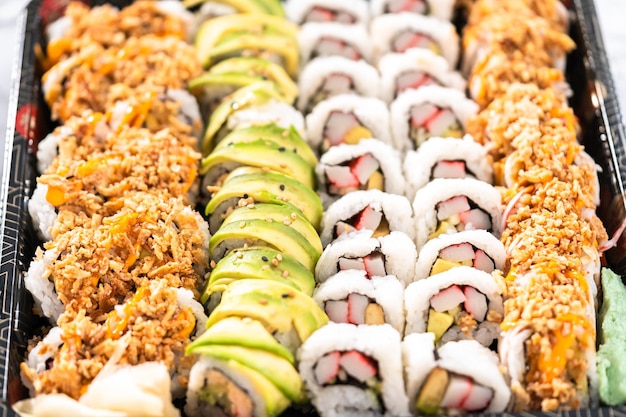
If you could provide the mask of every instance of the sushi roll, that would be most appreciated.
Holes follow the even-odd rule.
[[[344,270],[330,277],[317,288],[313,298],[328,316],[331,322],[342,323],[376,325],[387,323],[402,334],[404,328],[404,312],[402,306],[398,301],[403,298],[403,287],[396,277],[391,275],[368,278],[365,271],[353,270]]]
[[[500,324],[503,314],[502,290],[491,274],[466,266],[458,266],[425,279],[414,282],[406,288],[404,298],[406,317],[405,334],[430,332],[435,334],[435,341],[437,345],[456,340],[473,339],[494,350],[500,334]]]
[[[439,178],[475,178],[493,185],[493,169],[486,148],[473,140],[471,136],[465,135],[462,139],[456,138],[447,138],[431,137],[415,151],[408,151],[403,162],[404,173],[406,180],[406,194],[409,199],[414,198],[416,192],[432,180]]]
[[[425,279],[431,276],[461,265],[469,266],[491,274],[495,270],[505,270],[506,252],[501,241],[492,234],[483,230],[468,230],[452,234],[443,234],[434,239],[429,240],[421,249],[417,259],[415,270],[415,280]]]
[[[455,0],[372,0],[370,3],[370,11],[372,18],[384,14],[394,14],[406,12],[432,16],[442,20],[451,21],[454,15]]]
[[[288,19],[297,24],[302,25],[311,22],[332,22],[350,25],[367,25],[369,22],[369,12],[367,0],[353,0],[349,2],[338,3],[332,0],[288,0],[285,5],[285,12]]]
[[[352,191],[374,189],[393,194],[404,195],[404,178],[402,174],[399,154],[390,145],[375,139],[363,139],[356,145],[342,144],[331,147],[327,152],[323,154],[317,167],[316,172],[322,193],[322,199],[330,202]]]
[[[243,206],[234,210],[225,218],[223,223],[210,239],[208,248],[210,258],[216,262],[231,250],[243,247],[258,246],[265,246],[285,253],[291,256],[312,272],[318,259],[322,252],[322,246],[318,235],[315,229],[307,219],[300,213],[287,206],[270,204],[258,205],[251,206]]]
[[[361,139],[375,138],[387,143],[391,144],[389,112],[386,104],[378,98],[370,97],[364,97],[352,94],[342,94],[327,99],[316,105],[310,114],[306,116],[307,140],[312,149],[318,149],[322,153],[332,147],[342,143],[351,144],[357,144]]]
[[[355,416],[408,416],[408,403],[404,387],[399,333],[389,325],[354,325],[342,323],[329,323],[313,334],[302,347],[299,353],[299,369],[312,402],[322,417]]]
[[[230,252],[217,262],[211,271],[200,299],[202,303],[207,305],[210,312],[218,304],[222,293],[232,282],[244,279],[264,279],[278,281],[290,285],[308,295],[312,296],[315,285],[315,279],[313,273],[290,255],[265,247],[250,247],[246,249],[237,249]]]
[[[232,12],[227,14],[243,13],[260,14],[268,14],[281,17],[284,17],[284,10],[279,0],[183,0],[183,5],[188,8],[193,8],[201,5],[219,5],[229,9]]]
[[[317,57],[332,56],[341,56],[355,61],[362,60],[372,63],[372,49],[369,43],[369,35],[365,27],[360,25],[346,25],[338,23],[325,23],[312,22],[303,24],[298,35],[298,41],[300,49],[300,59],[303,65]]]
[[[373,237],[371,231],[364,230],[347,234],[326,246],[316,266],[315,275],[317,281],[321,283],[340,271],[347,270],[360,270],[365,271],[367,277],[395,275],[405,287],[414,280],[415,262],[417,254],[413,241],[404,232],[394,231],[385,236]]]
[[[288,74],[293,77],[297,75],[299,67],[299,61],[297,37],[298,27],[284,18],[267,14],[255,13],[251,14],[237,14],[221,16],[203,22],[195,35],[195,45],[199,59],[204,67],[208,68],[222,60],[236,56],[257,56],[274,62],[285,68]]]
[[[372,48],[378,60],[386,53],[393,52],[402,53],[413,48],[427,49],[441,56],[447,61],[450,68],[456,68],[459,57],[459,45],[460,41],[453,24],[436,18],[410,13],[401,13],[397,14],[387,14],[379,16],[373,19],[370,28],[371,38],[373,43]]]
[[[242,207],[259,203],[268,203],[288,206],[294,211],[293,218],[302,214],[317,230],[320,226],[323,208],[319,197],[311,188],[288,176],[267,170],[240,167],[231,172],[226,178],[219,189],[213,194],[205,209],[205,214],[209,219],[209,227],[211,232],[215,234],[228,214],[237,207]]]
[[[390,104],[398,95],[407,90],[416,89],[424,86],[435,85],[457,89],[465,92],[466,82],[460,74],[452,69],[444,58],[427,49],[419,48],[414,48],[401,53],[388,53],[382,56],[378,63],[381,80],[380,98]]]
[[[399,95],[390,105],[391,128],[395,143],[402,144],[403,149],[416,149],[432,137],[451,137],[460,138],[464,136],[468,119],[476,115],[478,111],[478,105],[470,99],[466,98],[463,92],[454,89],[436,86],[426,86],[419,89],[406,91]]]
[[[297,107],[301,112],[309,113],[319,103],[328,98],[341,94],[355,94],[364,96],[375,97],[379,96],[379,77],[377,69],[362,60],[355,61],[341,56],[327,56],[313,59],[304,67],[299,77],[299,89],[300,93],[297,103]]]
[[[366,191],[354,191],[345,195],[330,205],[324,215],[322,231],[320,237],[324,246],[344,235],[355,231],[366,230],[371,231],[373,237],[385,236],[394,231],[405,232],[413,240],[415,228],[411,227],[414,221],[410,204],[406,197],[387,193],[377,190],[368,190]]]
[[[402,343],[402,350],[410,409],[413,415],[431,415],[502,412],[506,410],[512,393],[500,371],[497,355],[474,341],[467,340],[447,343],[439,348],[435,348],[434,337],[432,333],[406,335]]]
[[[502,210],[500,193],[490,184],[470,178],[464,179],[434,179],[416,193],[413,202],[413,208],[416,221],[416,245],[419,251],[427,241],[445,233],[454,233],[465,230],[487,230],[499,238],[501,233]]]

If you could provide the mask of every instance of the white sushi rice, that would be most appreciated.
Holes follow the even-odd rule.
[[[408,401],[405,393],[400,343],[400,334],[388,324],[380,325],[358,325],[329,323],[312,334],[302,346],[299,352],[299,370],[312,402],[322,417],[374,416],[409,416]],[[378,361],[378,372],[382,385],[382,397],[386,411],[384,414],[374,411],[378,406],[378,401],[373,395],[359,388],[347,385],[321,386],[317,384],[314,371],[317,360],[329,352],[356,350]]]
[[[372,232],[367,230],[344,234],[326,247],[316,265],[315,276],[317,282],[322,283],[339,271],[338,266],[339,258],[360,258],[379,250],[385,258],[385,270],[388,274],[396,276],[404,286],[414,281],[415,263],[417,252],[414,243],[403,231],[393,231],[388,235],[376,238],[372,237]]]
[[[324,131],[326,123],[330,115],[334,111],[352,113],[364,127],[372,133],[372,137],[395,146],[390,135],[389,114],[388,107],[382,100],[372,97],[365,97],[352,94],[342,94],[330,98],[321,102],[315,106],[311,113],[306,116],[306,124],[307,130],[306,139],[308,144],[315,149],[319,149],[324,138]]]
[[[417,32],[425,35],[431,38],[438,46],[442,55],[448,63],[450,68],[456,68],[459,57],[459,37],[453,24],[434,17],[425,16],[412,13],[405,12],[397,14],[387,14],[379,16],[372,20],[370,27],[371,38],[375,55],[378,59],[387,53],[391,51],[391,45],[395,37],[401,33],[408,30]]]
[[[337,273],[329,278],[316,289],[314,293],[313,298],[320,307],[324,310],[325,302],[331,300],[345,300],[352,293],[364,295],[373,300],[383,309],[385,322],[402,334],[404,330],[404,313],[402,305],[397,301],[403,298],[403,286],[396,276],[390,275],[383,277],[377,277],[367,278],[365,271],[353,270],[345,270]]]
[[[428,14],[429,15],[445,21],[450,21],[454,15],[455,0],[424,0],[430,10]],[[372,18],[386,13],[385,11],[389,0],[370,0],[370,14]]]
[[[24,278],[24,283],[27,290],[32,294],[35,304],[35,308],[40,311],[42,315],[48,318],[52,323],[56,323],[59,317],[64,311],[64,307],[57,295],[55,290],[54,283],[49,280],[51,264],[58,258],[58,252],[54,247],[43,252],[38,251],[35,259],[31,262],[28,270]]]
[[[400,154],[392,146],[377,139],[361,139],[358,144],[342,144],[332,147],[321,156],[319,163],[315,169],[320,187],[322,193],[326,194],[326,199],[323,195],[322,200],[333,201],[339,197],[332,195],[328,195],[329,183],[326,171],[335,166],[344,165],[355,159],[368,154],[372,156],[377,160],[379,167],[384,179],[382,191],[393,194],[404,195],[405,187],[405,180],[402,172],[401,165]]]
[[[415,404],[421,388],[428,376],[437,364],[434,345],[435,337],[434,333],[426,332],[428,333],[415,333],[406,335],[402,341],[401,346],[404,368],[404,374],[406,386],[406,390],[409,401],[409,406],[413,415],[417,415]]]
[[[301,136],[306,132],[304,117],[300,112],[290,105],[286,103],[273,100],[268,102],[259,106],[246,107],[231,114],[227,121],[227,127],[229,131],[235,130],[236,128],[257,125],[262,125],[274,123],[283,128],[287,129],[293,126]]]
[[[55,158],[57,157],[59,144],[64,138],[69,136],[73,133],[71,128],[65,125],[63,125],[56,129],[45,137],[45,138],[38,143],[37,152],[37,166],[39,173],[45,173],[52,164]]]
[[[356,18],[355,25],[367,25],[369,22],[369,11],[368,2],[364,0],[354,0],[339,2],[335,0],[287,0],[284,5],[285,14],[289,20],[298,24],[303,24],[306,16],[312,8],[319,7],[330,10],[342,11],[350,14]]]
[[[337,222],[347,220],[368,206],[372,207],[374,210],[382,212],[389,224],[390,232],[396,231],[405,232],[412,240],[414,237],[415,229],[411,226],[413,223],[413,217],[411,207],[409,201],[406,197],[398,195],[386,193],[378,190],[369,190],[367,191],[357,191],[351,192],[342,197],[329,206],[323,217],[323,227],[320,236],[323,246],[328,245],[333,239],[333,234],[335,226]]]
[[[380,90],[380,98],[389,103],[394,100],[396,89],[396,82],[398,77],[404,73],[411,71],[420,71],[429,75],[438,81],[443,86],[453,88],[464,92],[467,84],[465,79],[457,72],[452,70],[446,60],[442,57],[429,50],[421,48],[408,49],[403,53],[388,53],[382,56],[378,63],[378,68],[380,72],[381,85]]]
[[[483,210],[490,215],[493,234],[499,239],[501,233],[502,213],[501,195],[495,187],[485,182],[469,178],[464,179],[434,179],[417,192],[413,200],[413,208],[416,221],[415,226],[416,246],[419,252],[424,245],[428,241],[429,235],[435,231],[438,223],[437,214],[437,204],[456,196],[465,196]]]
[[[487,297],[488,305],[488,312],[493,311],[502,317],[503,311],[502,290],[492,275],[474,268],[466,266],[459,266],[432,276],[427,279],[416,281],[407,287],[404,294],[404,300],[406,316],[405,334],[420,333],[427,331],[427,327],[431,298],[443,290],[453,285],[470,286]],[[472,330],[471,338],[475,339],[485,346],[490,346],[499,335],[500,331],[500,324],[490,322],[486,320],[477,324],[476,328]],[[451,340],[465,339],[469,337],[454,325],[445,333],[452,332],[452,337],[442,338],[442,343]]]
[[[403,162],[403,170],[406,181],[406,195],[411,201],[414,197],[416,192],[431,180],[433,167],[440,161],[465,161],[466,169],[472,173],[474,178],[492,184],[493,180],[493,168],[485,148],[480,144],[474,141],[470,135],[465,135],[463,139],[455,138],[449,138],[431,137],[415,151],[408,151]]]
[[[298,43],[300,48],[301,64],[304,65],[312,59],[313,52],[321,39],[326,38],[336,39],[355,48],[360,54],[362,59],[368,62],[372,63],[372,51],[369,34],[364,25],[345,25],[340,23],[328,22],[311,22],[302,25],[298,35]]]
[[[415,90],[407,90],[403,92],[391,103],[390,108],[391,126],[394,142],[398,144],[404,149],[409,149],[416,146],[410,136],[410,127],[411,111],[413,107],[428,103],[433,104],[441,108],[449,108],[454,114],[464,130],[469,119],[477,114],[479,109],[478,105],[472,100],[467,98],[464,93],[456,89],[431,85],[432,86],[425,86]]]
[[[349,76],[356,94],[363,96],[376,97],[379,95],[379,75],[377,69],[366,62],[362,60],[356,61],[340,56],[321,56],[313,59],[304,67],[299,77],[298,85],[299,95],[297,102],[297,108],[304,112],[307,108],[312,97],[317,93],[325,79],[329,76],[339,74]]]
[[[56,326],[51,328],[44,338],[29,352],[26,361],[26,366],[38,374],[43,373],[47,368],[47,362],[54,358],[54,357],[63,343],[62,336],[63,331],[60,327]],[[28,379],[24,378],[24,374],[20,372],[21,379],[24,384],[29,390],[30,396],[32,397],[36,395],[35,389],[34,388]]]
[[[468,230],[452,234],[443,234],[427,242],[420,251],[417,260],[415,270],[415,281],[428,278],[431,270],[435,262],[439,256],[440,251],[448,247],[465,243],[469,243],[476,248],[483,250],[494,262],[496,269],[503,270],[505,266],[506,256],[506,252],[501,241],[492,234],[483,230]]]
[[[52,228],[58,216],[56,209],[53,205],[48,202],[46,197],[48,189],[48,185],[38,183],[31,197],[28,202],[28,209],[33,225],[37,231],[38,237],[44,241],[52,241]]]

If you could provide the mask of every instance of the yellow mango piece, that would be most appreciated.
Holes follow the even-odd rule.
[[[429,312],[428,322],[427,327],[427,332],[431,332],[435,334],[435,344],[439,341],[443,335],[454,323],[454,317],[446,312],[438,312],[431,308]]]
[[[385,324],[384,316],[383,308],[379,305],[374,303],[369,303],[365,310],[365,324],[371,325],[380,324]]]
[[[370,130],[360,125],[359,125],[352,128],[345,134],[344,139],[344,143],[349,144],[355,144],[359,143],[361,139],[365,139],[374,137]]]
[[[443,272],[444,272],[455,267],[463,265],[462,264],[462,263],[446,260],[441,258],[437,258],[437,259],[433,265],[430,272],[430,276]]]
[[[388,235],[390,232],[390,228],[387,220],[383,217],[379,225],[375,231],[374,231],[372,236],[375,238]]]
[[[384,191],[384,180],[383,176],[379,171],[375,171],[369,178],[368,180],[367,187],[368,190],[374,189],[382,191]]]
[[[452,225],[447,222],[443,221],[439,223],[439,225],[436,230],[429,235],[428,240],[433,239],[441,235],[441,234],[445,234],[449,229],[453,227]]]
[[[53,186],[49,186],[46,195],[46,200],[52,205],[56,207],[59,206],[65,202],[65,196],[64,192],[62,188]]]

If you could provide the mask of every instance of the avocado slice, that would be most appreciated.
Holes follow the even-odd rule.
[[[272,100],[280,101],[284,102],[284,98],[276,88],[276,85],[270,81],[260,81],[241,88],[224,98],[217,108],[212,112],[203,138],[201,147],[204,155],[209,154],[214,146],[214,141],[218,133],[230,116],[238,110],[249,107],[262,105],[267,103]]]
[[[285,35],[264,31],[263,33],[249,32],[244,32],[224,38],[210,49],[203,58],[203,60],[207,66],[219,61],[227,56],[250,54],[263,58],[269,55],[267,53],[274,53],[281,57],[281,62],[284,66],[287,73],[294,78],[298,76],[299,62],[299,47],[295,38],[286,37]]]
[[[322,244],[318,234],[315,229],[311,224],[304,216],[300,210],[296,210],[286,205],[280,205],[264,203],[251,205],[237,208],[225,219],[224,223],[236,223],[251,220],[262,219],[271,222],[275,222],[292,227],[299,233],[321,254],[323,250]]]
[[[208,319],[207,328],[220,321],[225,317],[234,316],[240,316],[253,318],[262,322],[270,333],[278,332],[285,333],[295,329],[301,342],[305,341],[313,332],[328,322],[328,317],[311,297],[287,285],[274,281],[249,279],[233,282],[223,294],[221,303],[217,306]]]
[[[239,362],[241,364],[258,372],[270,381],[290,400],[298,403],[302,403],[306,401],[306,396],[304,392],[302,380],[295,367],[288,361],[282,357],[263,350],[230,345],[201,345],[193,349],[192,353],[216,358],[222,360]]]
[[[217,44],[230,34],[243,32],[250,34],[275,33],[278,38],[282,38],[297,45],[297,34],[299,29],[297,25],[281,17],[259,13],[249,13],[245,14],[235,14],[216,17],[203,22],[196,33],[195,44],[201,62],[207,67],[211,65],[211,58],[213,51]]]
[[[439,413],[441,402],[445,394],[449,381],[450,377],[447,371],[436,366],[430,373],[423,384],[417,397],[415,406],[419,414],[430,415],[435,415]]]
[[[209,73],[213,74],[228,73],[241,73],[251,75],[259,76],[266,80],[272,81],[276,84],[288,103],[293,103],[298,94],[298,89],[297,85],[285,70],[284,68],[277,64],[266,59],[252,56],[248,57],[235,57],[224,60],[212,66]]]
[[[294,228],[288,225],[263,219],[253,219],[239,222],[224,223],[209,241],[209,254],[212,259],[219,259],[228,248],[228,242],[232,240],[238,243],[244,241],[252,245],[257,245],[261,242],[268,246],[289,254],[311,271],[313,272],[317,261],[321,254],[307,239]]]
[[[241,13],[264,13],[282,17],[285,15],[284,10],[279,0],[183,0],[183,5],[187,8],[192,8],[209,1],[224,4],[233,7]]]
[[[260,139],[273,142],[279,146],[296,153],[310,165],[314,168],[319,161],[311,148],[304,140],[292,125],[288,130],[273,123],[263,125],[251,126],[234,130],[227,135],[224,139],[217,144],[214,150],[217,150],[232,143],[251,142]]]
[[[225,166],[231,168],[240,165],[254,166],[280,172],[294,178],[310,188],[315,188],[316,179],[314,168],[296,153],[292,149],[281,146],[269,140],[259,139],[251,142],[231,142],[215,149],[202,161],[200,171],[201,175],[208,175],[211,179],[211,171],[222,172]]]
[[[245,250],[232,251],[219,261],[211,272],[206,286],[201,298],[201,303],[206,303],[211,293],[222,292],[234,281],[251,278],[277,281],[291,286],[312,297],[315,284],[314,274],[292,257],[288,255],[266,247],[253,247]]]
[[[211,216],[215,213],[221,213],[221,205],[230,203],[232,199],[250,198],[256,203],[286,204],[301,211],[315,229],[319,230],[323,209],[320,198],[311,188],[288,176],[277,172],[265,172],[261,171],[245,173],[237,169],[228,176],[219,191],[214,194],[205,209],[205,215]],[[211,232],[215,233],[221,222],[210,220]]]
[[[295,359],[292,353],[278,342],[266,329],[263,324],[256,320],[232,316],[224,319],[215,324],[205,331],[202,335],[187,346],[186,351],[187,354],[192,353],[197,346],[212,345],[230,345],[263,350],[282,357],[295,366]]]

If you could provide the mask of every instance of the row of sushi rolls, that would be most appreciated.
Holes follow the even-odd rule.
[[[43,96],[58,127],[37,145],[39,178],[27,206],[42,243],[24,277],[38,313],[50,322],[29,344],[20,375],[31,396],[13,405],[21,416],[219,416],[230,417],[291,415],[350,416],[404,416],[572,409],[597,406],[604,381],[597,375],[596,322],[602,253],[615,244],[594,212],[599,202],[598,167],[578,142],[580,127],[567,99],[571,91],[564,77],[566,56],[575,46],[568,34],[570,14],[560,0],[472,0],[369,0],[203,0],[163,1],[138,0],[121,9],[70,2],[63,17],[49,25],[41,59]]]

